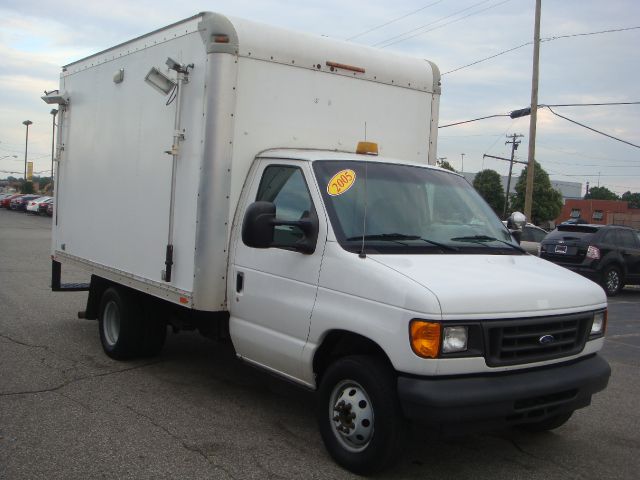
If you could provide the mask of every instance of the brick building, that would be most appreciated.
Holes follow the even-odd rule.
[[[555,220],[556,225],[564,221],[579,218],[589,223],[596,224],[622,224],[637,227],[636,223],[640,224],[640,210],[636,209],[630,209],[627,201],[607,200],[579,199],[567,199],[563,207],[559,216]]]

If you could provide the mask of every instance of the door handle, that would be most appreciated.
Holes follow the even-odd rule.
[[[237,293],[241,293],[243,289],[244,285],[244,276],[243,272],[237,272],[236,281],[236,291]]]

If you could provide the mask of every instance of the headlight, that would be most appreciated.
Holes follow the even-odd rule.
[[[606,327],[607,311],[603,311],[597,312],[594,315],[590,334],[592,336],[604,334],[605,328]]]
[[[452,353],[465,351],[467,350],[468,334],[468,330],[466,326],[456,326],[452,327],[444,327],[443,332],[442,353]]]

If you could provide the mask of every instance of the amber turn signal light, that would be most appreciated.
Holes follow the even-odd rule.
[[[434,322],[430,322],[418,320],[413,320],[410,325],[410,340],[411,346],[415,354],[424,358],[436,358],[439,353],[441,334],[441,324]]]

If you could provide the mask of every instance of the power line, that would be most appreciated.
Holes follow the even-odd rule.
[[[593,32],[589,32],[576,34],[560,35],[544,38],[539,41],[543,42],[549,42],[554,40],[574,37],[595,35],[607,33],[611,33],[627,31],[636,29],[640,29],[640,25],[636,27],[631,27],[615,29]],[[442,73],[444,75],[455,72],[497,57],[532,44],[534,42],[527,42],[517,46],[500,52],[496,54],[470,63]]]
[[[524,43],[515,47],[502,51],[496,54],[473,62],[456,68],[448,71],[441,74],[443,76],[469,67],[483,62],[513,51],[532,44],[534,42],[528,42]]]
[[[631,145],[640,148],[639,146],[604,133],[575,121],[554,112],[550,107],[565,106],[591,106],[614,105],[629,105],[640,104],[640,102],[617,102],[613,103],[583,104],[573,104],[557,105],[539,104],[540,108],[547,107],[553,114],[584,127],[614,139]],[[524,108],[526,109],[514,110],[507,114],[498,114],[480,117],[468,120],[462,121],[440,126],[437,128],[444,128],[473,122],[486,119],[500,117],[509,117],[513,119],[519,118],[530,114],[530,108]]]
[[[593,32],[589,32],[583,33],[562,35],[547,37],[541,40],[541,42],[553,41],[558,39],[584,36],[588,36],[608,33],[612,33],[632,30],[636,29],[640,29],[640,26],[635,26],[633,27],[619,28]]]
[[[374,27],[358,34],[357,34],[345,39],[349,41],[364,35],[371,32],[379,29],[415,14],[437,4],[445,0],[439,0],[432,3],[389,21]]]
[[[615,140],[629,145],[640,149],[640,146],[605,133],[576,121],[564,116],[559,114],[555,112],[547,105],[544,106],[550,110],[553,114],[570,122],[597,133]]]
[[[491,0],[484,0],[440,18],[437,20],[413,29],[374,44],[371,46],[381,46],[381,48],[385,48],[389,46],[429,32],[434,30],[456,22],[475,14],[480,13],[488,9],[498,6],[512,0],[505,0],[502,2],[481,10],[469,14],[437,26],[432,29],[421,32],[419,31],[459,14],[472,9],[486,3]],[[412,35],[404,36],[415,32],[419,32]]]
[[[636,105],[640,104],[640,100],[635,102],[620,102],[598,103],[591,103],[569,104],[549,104],[541,105],[539,106],[558,107],[567,107],[590,106],[607,106],[630,105]]]
[[[454,123],[440,126],[437,128],[444,128],[457,125],[469,123],[485,119],[499,117],[507,117],[510,115],[508,114],[495,114],[497,115],[492,115],[473,119]]]

